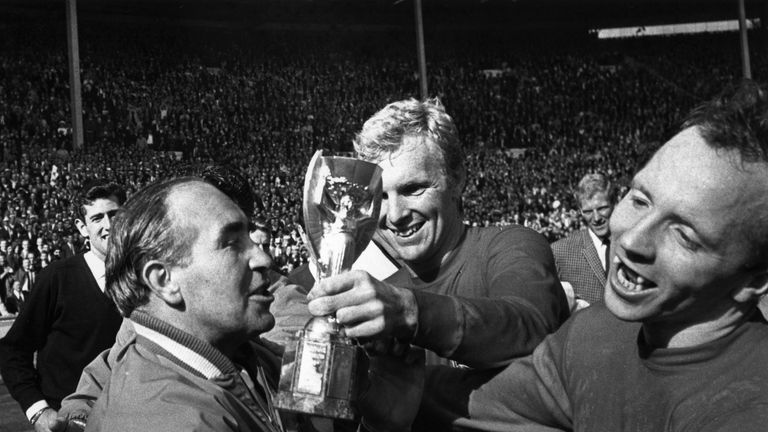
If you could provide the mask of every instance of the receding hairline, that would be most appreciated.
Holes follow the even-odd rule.
[[[171,210],[176,204],[177,198],[181,195],[187,194],[191,195],[197,191],[200,186],[204,189],[208,188],[213,191],[223,194],[219,189],[204,180],[196,178],[191,178],[187,180],[173,185],[167,191],[164,201],[164,204]]]
[[[199,198],[199,194],[203,193],[206,195],[219,195],[237,211],[244,214],[243,210],[230,197],[215,186],[203,180],[194,179],[174,185],[169,189],[164,201],[172,225],[175,229],[192,230],[196,231],[195,238],[196,238],[198,231],[193,225],[189,214],[195,214],[204,221],[207,215],[201,212],[197,212],[195,207],[191,209],[181,204],[188,204],[189,200],[186,202],[182,199],[185,195],[193,201]],[[244,223],[247,230],[247,216],[244,216]]]

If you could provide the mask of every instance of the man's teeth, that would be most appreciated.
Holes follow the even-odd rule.
[[[620,265],[617,271],[617,279],[622,286],[628,290],[633,291],[639,291],[644,289],[653,287],[655,285],[639,275],[624,265]]]
[[[410,236],[416,232],[420,227],[420,225],[416,225],[418,226],[413,226],[406,230],[399,231],[397,230],[392,230],[397,236],[402,237],[406,237]]]

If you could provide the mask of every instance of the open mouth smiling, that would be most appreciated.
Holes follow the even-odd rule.
[[[403,229],[399,229],[390,227],[387,229],[396,236],[402,238],[406,238],[410,237],[414,234],[419,231],[424,224],[424,222],[419,222],[421,223],[414,224],[410,226]]]
[[[618,282],[623,288],[629,292],[640,292],[651,289],[656,288],[657,284],[649,279],[641,275],[623,263],[619,257],[614,257],[614,263],[616,266],[616,278]]]

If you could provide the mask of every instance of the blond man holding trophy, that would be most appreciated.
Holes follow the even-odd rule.
[[[455,125],[438,100],[419,101],[412,99],[390,104],[369,119],[355,139],[355,148],[361,159],[378,164],[382,171],[382,204],[374,240],[402,265],[401,271],[382,282],[363,270],[354,270],[320,280],[308,294],[308,310],[315,316],[333,315],[347,336],[367,343],[372,350],[398,351],[409,344],[427,349],[428,381],[415,428],[435,429],[448,424],[440,415],[445,404],[451,404],[451,382],[440,378],[441,372],[447,368],[463,367],[481,374],[505,366],[514,358],[528,354],[549,333],[553,332],[568,316],[567,301],[558,281],[553,257],[546,240],[536,232],[520,226],[477,228],[465,226],[462,221],[461,196],[466,177],[461,147]]]

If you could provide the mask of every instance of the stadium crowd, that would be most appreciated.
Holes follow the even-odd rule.
[[[383,32],[363,43],[353,38],[332,38],[326,34],[280,33],[240,34],[184,31],[178,28],[136,28],[107,32],[86,26],[81,32],[82,85],[85,150],[72,151],[66,52],[63,35],[35,31],[34,26],[22,32],[6,27],[0,40],[0,258],[3,268],[1,293],[13,292],[26,261],[36,272],[58,258],[71,255],[84,247],[73,225],[72,194],[88,176],[106,178],[124,186],[130,194],[158,178],[196,171],[213,162],[232,164],[248,175],[261,203],[252,219],[266,223],[271,235],[270,251],[281,271],[288,272],[308,260],[299,235],[303,173],[314,150],[350,151],[352,138],[364,119],[385,103],[418,94],[410,37]],[[497,37],[493,42],[460,34],[428,46],[430,93],[441,98],[463,136],[469,177],[464,194],[464,222],[477,226],[521,224],[537,229],[553,242],[581,225],[572,194],[575,182],[589,171],[604,171],[621,185],[626,184],[645,148],[652,144],[692,106],[739,75],[738,52],[730,37],[700,36],[613,42],[581,40],[571,45],[558,40],[522,45]],[[694,46],[707,46],[711,53],[691,61]]]

